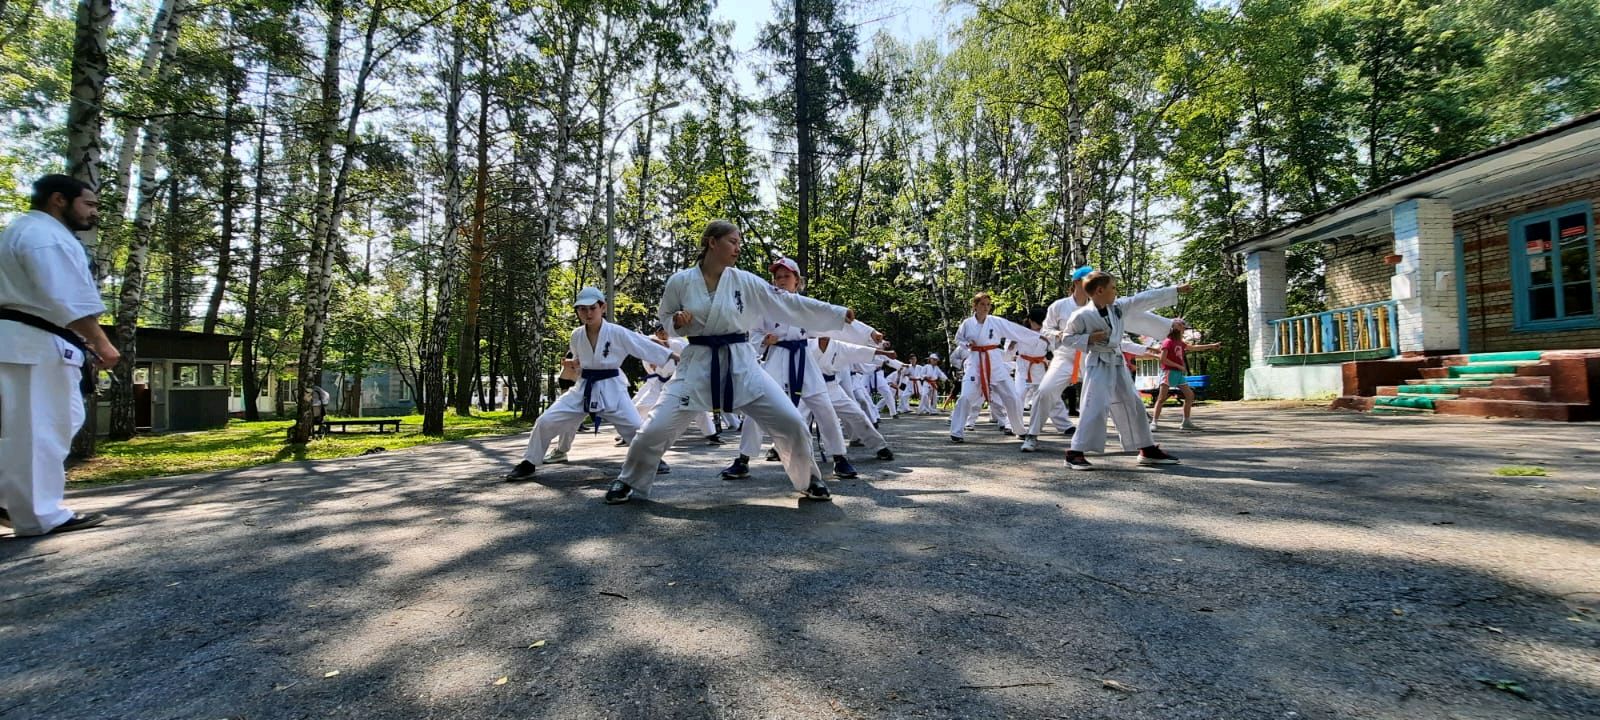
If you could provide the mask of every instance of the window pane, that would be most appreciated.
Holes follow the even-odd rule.
[[[1529,319],[1534,320],[1547,320],[1556,318],[1555,297],[1555,289],[1550,287],[1532,289],[1529,294],[1530,302]]]
[[[174,376],[173,387],[196,387],[199,383],[199,366],[194,364],[177,364],[173,366],[174,370]]]
[[[1563,246],[1569,245],[1574,241],[1582,243],[1588,234],[1587,217],[1583,212],[1558,218],[1557,225],[1560,240]]]
[[[1587,243],[1574,246],[1565,247],[1561,254],[1562,263],[1561,278],[1563,282],[1575,282],[1588,279],[1591,271],[1591,264]]]
[[[1546,253],[1528,258],[1530,277],[1529,284],[1533,286],[1549,285],[1553,283],[1552,269],[1550,260],[1551,256]]]
[[[1550,250],[1552,246],[1551,239],[1551,225],[1547,222],[1538,222],[1526,225],[1523,231],[1526,254],[1533,255]]]
[[[1593,290],[1588,282],[1565,285],[1564,298],[1564,313],[1567,318],[1590,316],[1594,315]]]

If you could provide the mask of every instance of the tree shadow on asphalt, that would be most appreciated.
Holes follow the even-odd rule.
[[[1338,718],[1355,716],[1581,718],[1600,713],[1593,623],[1567,621],[1573,602],[1464,561],[1419,556],[1366,535],[1370,526],[1428,526],[1437,513],[1471,511],[1484,528],[1592,543],[1594,518],[1576,511],[1543,522],[1500,505],[1422,508],[1404,502],[1438,475],[1390,478],[1384,484],[1341,471],[1333,482],[1290,481],[1293,471],[1266,472],[1226,449],[1194,448],[1177,469],[1141,472],[1123,466],[1070,475],[1055,463],[1001,490],[883,469],[836,487],[837,504],[800,503],[777,471],[716,495],[738,503],[697,508],[698,500],[603,507],[591,482],[610,478],[587,467],[520,485],[491,481],[481,466],[505,464],[507,443],[463,443],[450,449],[241,473],[210,483],[178,482],[115,494],[120,533],[0,543],[0,578],[15,580],[0,599],[5,616],[0,652],[15,669],[0,680],[0,718],[79,716],[132,717],[728,717],[1137,717]],[[892,439],[908,456],[944,465],[974,459],[933,437]],[[724,453],[705,452],[659,483],[690,498]],[[1478,679],[1518,681],[1528,700],[1497,690]],[[1264,494],[1296,493],[1299,502],[1265,508]],[[1308,448],[1307,466],[1337,457]]]

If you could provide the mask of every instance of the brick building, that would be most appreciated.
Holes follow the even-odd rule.
[[[1487,150],[1454,160],[1349,199],[1324,211],[1231,246],[1228,250],[1245,255],[1248,278],[1252,366],[1246,376],[1246,398],[1302,398],[1344,395],[1373,387],[1351,382],[1351,373],[1371,366],[1388,373],[1396,365],[1371,365],[1375,361],[1432,358],[1497,355],[1496,362],[1538,363],[1542,353],[1600,348],[1600,311],[1594,209],[1600,202],[1600,113],[1593,113]],[[1294,244],[1324,243],[1328,312],[1285,318],[1285,250]],[[1451,401],[1488,395],[1487,392],[1449,393]],[[1588,355],[1566,352],[1564,358]]]

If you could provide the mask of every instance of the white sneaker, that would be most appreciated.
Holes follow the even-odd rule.
[[[559,450],[553,450],[543,460],[543,464],[559,464],[568,462],[568,456],[566,452]]]
[[[1151,422],[1149,425],[1149,429],[1151,433],[1156,433],[1158,430],[1158,424],[1155,422]]]
[[[1185,420],[1180,424],[1180,429],[1190,431],[1196,431],[1200,429],[1196,424],[1191,421]]]
[[[1035,452],[1037,449],[1037,442],[1033,436],[1029,435],[1024,437],[1021,447],[1021,452]]]

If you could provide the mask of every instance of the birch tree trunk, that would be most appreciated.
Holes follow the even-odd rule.
[[[110,0],[81,0],[77,13],[71,76],[72,85],[67,124],[68,142],[67,173],[99,191],[101,183],[101,136],[104,87],[108,72],[107,35],[113,14]],[[95,453],[98,406],[97,395],[86,397],[86,421],[73,441],[71,453],[74,458],[92,457]],[[78,234],[92,259],[100,236],[96,228]],[[97,281],[104,277],[98,263],[91,263],[91,270]]]
[[[433,317],[423,358],[424,392],[423,435],[443,436],[446,399],[444,384],[444,353],[450,327],[450,312],[456,280],[457,249],[460,242],[461,214],[464,196],[460,174],[460,106],[462,99],[462,73],[465,51],[463,31],[459,25],[453,30],[452,57],[448,80],[448,97],[446,105],[445,194],[445,221],[440,244],[440,278],[437,310]],[[470,393],[470,383],[463,376],[457,381],[462,393]],[[481,147],[487,138],[480,138]]]

